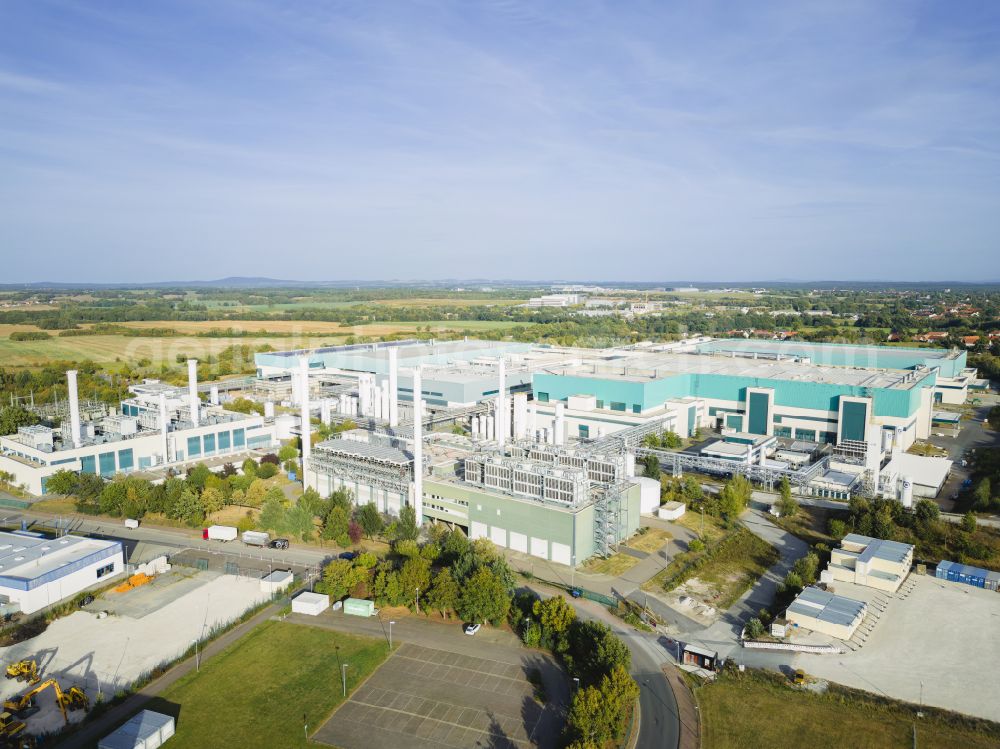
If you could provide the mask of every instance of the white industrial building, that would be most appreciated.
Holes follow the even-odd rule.
[[[68,535],[53,539],[45,538],[33,533],[19,532],[0,532],[0,597],[27,615],[41,610],[92,586],[109,580],[124,571],[123,547],[120,542]]]
[[[231,456],[236,463],[252,449],[273,447],[277,444],[274,418],[230,412],[216,405],[202,404],[198,391],[195,360],[189,360],[189,383],[186,389],[151,380],[130,387],[132,396],[122,401],[117,411],[92,420],[81,419],[75,370],[67,372],[68,410],[59,429],[36,425],[20,428],[16,434],[0,437],[0,470],[12,474],[16,483],[35,495],[45,494],[47,477],[61,470],[95,474],[108,478],[116,474],[189,465],[207,459]]]

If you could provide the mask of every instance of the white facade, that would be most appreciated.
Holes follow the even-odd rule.
[[[69,535],[54,539],[49,539],[15,533],[0,533],[0,594],[19,606],[23,613],[30,614],[57,603],[91,586],[111,580],[125,570],[122,543]]]

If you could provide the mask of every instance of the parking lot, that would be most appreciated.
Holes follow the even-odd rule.
[[[534,699],[534,688],[527,678],[531,671],[550,672],[555,666],[549,658],[538,652],[511,650],[507,653],[499,653],[491,647],[488,658],[458,653],[404,642],[381,668],[344,703],[315,735],[313,740],[346,749],[394,749],[401,745],[416,749],[491,747],[496,748],[556,747],[561,718],[555,705],[544,706]]]

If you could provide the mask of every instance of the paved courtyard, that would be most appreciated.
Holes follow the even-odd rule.
[[[815,676],[916,704],[923,703],[994,720],[1000,720],[1000,702],[996,697],[1000,684],[1000,648],[996,643],[996,632],[1000,622],[1000,594],[927,576],[910,576],[915,584],[911,593],[903,598],[893,597],[864,646],[860,650],[839,655],[796,655],[796,664]],[[860,598],[852,589],[858,587],[838,582],[837,593]]]
[[[504,657],[491,650],[490,657],[480,657],[433,648],[408,642],[401,645],[387,662],[354,692],[314,736],[314,740],[344,749],[395,749],[401,745],[413,749],[470,749],[474,747],[521,749],[555,746],[561,721],[554,707],[544,707],[534,699],[534,689],[527,676],[535,668],[544,673],[555,666],[541,653],[511,650],[510,657]]]

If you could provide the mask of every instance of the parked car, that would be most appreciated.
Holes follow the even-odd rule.
[[[272,548],[282,550],[289,548],[289,540],[285,538],[276,538],[271,541],[269,545],[271,549]]]
[[[465,634],[470,636],[474,636],[481,628],[481,624],[477,623],[472,623],[466,625],[464,629]]]
[[[356,552],[346,551],[339,554],[339,558],[350,561],[355,559],[358,555]]]
[[[81,608],[90,604],[95,600],[93,595],[87,594],[81,599],[79,604]]]
[[[582,597],[582,590],[578,588],[572,588],[570,592],[571,596],[574,598],[578,598]]]

